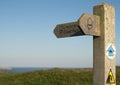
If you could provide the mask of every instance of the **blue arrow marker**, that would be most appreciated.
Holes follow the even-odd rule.
[[[112,45],[108,48],[107,52],[108,50],[108,56],[113,57],[111,56],[115,56],[114,55],[115,50],[113,49]]]

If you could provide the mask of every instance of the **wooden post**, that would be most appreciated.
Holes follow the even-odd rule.
[[[112,6],[108,4],[104,3],[101,4],[96,6],[94,6],[94,15],[98,15],[100,18],[100,36],[98,37],[93,36],[93,85],[108,85],[113,84],[111,85],[116,85],[116,67],[115,69],[116,63],[116,57],[115,40],[115,8]],[[109,76],[109,73],[111,69],[111,74],[113,74],[113,75],[110,79],[114,79],[113,80],[109,80]]]

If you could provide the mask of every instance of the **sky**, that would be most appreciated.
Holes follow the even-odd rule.
[[[120,11],[119,6],[120,0],[67,0],[0,0],[0,66],[22,67],[78,67],[82,68],[89,67],[93,67],[93,37],[91,36],[83,36],[64,38],[59,39],[54,35],[53,31],[56,25],[58,24],[77,21],[79,18],[83,13],[92,14],[93,12],[93,6],[100,4],[103,2],[106,2],[115,6],[116,10],[116,40],[117,58],[116,65],[120,65],[120,47],[119,42],[120,44],[120,37],[119,39],[120,33],[120,28],[119,30],[120,25],[119,20],[120,22]]]

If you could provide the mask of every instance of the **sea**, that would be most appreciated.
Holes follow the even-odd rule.
[[[45,67],[47,68],[43,67],[13,67],[13,68],[9,70],[1,69],[0,68],[0,72],[30,72],[35,71],[46,70],[51,69],[53,68],[49,68]]]

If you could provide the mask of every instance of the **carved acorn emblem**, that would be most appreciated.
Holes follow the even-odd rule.
[[[93,26],[93,22],[91,18],[88,18],[87,23],[88,30],[92,29]]]

